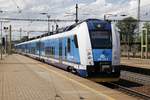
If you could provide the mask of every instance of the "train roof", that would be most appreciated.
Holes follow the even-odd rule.
[[[57,34],[69,31],[71,30],[80,24],[84,22],[91,23],[89,22],[97,21],[101,23],[108,23],[108,21],[97,19],[88,19],[84,20],[78,23],[76,23],[72,25],[68,26],[64,28],[60,28],[57,30],[53,32],[49,32],[52,33],[53,35],[56,34]],[[32,38],[29,40],[18,44],[23,44],[27,42],[30,42],[35,40],[35,41],[43,37],[49,36],[49,34],[48,33],[44,34],[43,35]]]
[[[78,23],[73,24],[69,26],[63,28],[59,28],[59,29],[53,32],[50,33],[55,34],[56,34],[68,31],[72,30],[74,28],[80,24],[84,22],[86,22],[99,21],[101,23],[108,23],[108,21],[97,19],[87,19],[85,20],[84,20]],[[48,35],[47,33],[46,37]],[[44,35],[43,34],[43,36],[44,36]],[[39,36],[38,35],[38,37],[39,37]]]

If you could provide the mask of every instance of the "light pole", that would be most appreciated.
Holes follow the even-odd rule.
[[[3,53],[2,46],[2,20],[1,23],[1,61],[2,59],[2,51]]]
[[[8,35],[6,34],[5,39],[6,37],[6,40],[5,43],[6,41],[5,46],[5,53],[8,53]],[[8,27],[4,27],[5,34],[6,32],[8,32],[9,27],[8,29]]]
[[[50,18],[51,16],[47,13],[43,13],[45,12],[39,14],[46,15],[48,19],[47,18],[48,25],[47,23],[48,27],[47,25],[48,35],[50,34]]]
[[[21,43],[22,35],[22,28],[20,28],[20,41]]]
[[[27,34],[28,40],[31,39],[29,38],[30,32],[30,31],[27,31]]]
[[[64,16],[75,16],[75,23],[78,23],[79,21],[78,14],[79,16],[78,10],[79,6],[78,8],[78,2],[76,2],[76,4],[75,8],[76,12],[74,13],[65,13],[68,14]]]
[[[51,16],[47,13],[44,12],[39,14],[46,15],[48,19],[48,34],[50,34],[50,18]]]
[[[0,38],[1,42],[1,61],[2,59],[3,50],[2,41],[2,36],[4,35],[2,33],[3,29],[2,31],[3,26],[2,23],[4,22],[8,22],[6,21],[0,21],[1,25],[1,40]],[[0,13],[1,13],[5,12],[1,10]]]
[[[78,19],[78,4],[76,2],[76,17],[75,21],[77,24],[79,20]]]
[[[50,15],[47,15],[48,21],[48,36],[50,33]]]
[[[13,26],[9,25],[9,55],[13,54],[12,53],[12,27]]]
[[[140,36],[140,5],[141,1],[139,0],[138,1],[138,9],[137,13],[138,11],[137,15],[138,25],[137,32]],[[142,34],[143,34],[142,32],[141,37],[141,58],[143,58],[143,41],[145,40],[142,40],[143,36]]]
[[[1,52],[0,50],[1,54],[1,60],[2,60],[3,48],[2,43],[2,39],[3,33],[2,35],[3,27],[3,22],[8,22],[6,21],[0,21],[1,25],[1,36],[0,34],[1,38],[0,40],[1,42]]]
[[[137,18],[138,22],[137,33],[140,34],[140,5],[141,1],[139,0],[138,1],[138,5]]]
[[[141,1],[139,0],[138,1],[138,20],[140,23],[140,5]]]

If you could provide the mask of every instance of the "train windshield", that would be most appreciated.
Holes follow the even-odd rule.
[[[90,35],[92,46],[93,49],[98,49],[102,48],[104,49],[108,49],[112,48],[112,38],[111,29],[111,25],[110,23],[98,20],[90,20],[92,21],[88,21],[88,27]]]

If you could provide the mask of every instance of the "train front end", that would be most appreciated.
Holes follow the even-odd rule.
[[[87,23],[88,28],[89,32],[90,42],[91,40],[92,55],[93,61],[91,65],[87,65],[87,70],[88,78],[89,78],[95,81],[105,82],[106,81],[115,81],[119,79],[120,73],[119,67],[120,61],[119,62],[120,56],[120,54],[118,54],[120,51],[120,40],[119,38],[114,31],[112,27],[111,23],[105,21],[99,20],[88,20]]]

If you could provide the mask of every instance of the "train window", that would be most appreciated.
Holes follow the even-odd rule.
[[[63,40],[59,39],[59,55],[61,58],[62,54],[62,41]]]
[[[52,48],[53,52],[53,57],[55,54],[55,47]]]
[[[40,41],[36,42],[36,48],[39,49],[40,47]]]
[[[35,54],[35,47],[32,47],[31,50],[31,54]]]
[[[71,48],[70,47],[71,42],[70,44],[70,38],[68,38],[67,41],[67,50],[69,53]]]
[[[53,52],[53,47],[51,47],[51,51],[52,57],[54,53]]]
[[[102,30],[100,31],[109,30],[111,29],[110,23],[99,20],[91,20],[87,22],[88,27],[89,31],[99,31]]]
[[[65,58],[67,55],[67,48],[65,46]]]
[[[52,54],[52,48],[50,46],[50,57]]]
[[[50,47],[46,47],[45,49],[45,53],[48,58],[50,54]]]
[[[54,57],[54,55],[55,50],[53,46],[52,48],[52,54]]]
[[[112,41],[111,37],[112,39],[111,32],[109,31],[92,31],[94,32],[90,32],[91,41],[92,45],[92,48],[112,48]]]
[[[52,47],[52,57],[54,57],[54,51],[55,53],[54,48],[54,47]]]
[[[77,35],[74,35],[74,39],[75,47],[78,48],[78,46]]]
[[[40,42],[40,48],[43,49],[44,49],[45,45],[44,42]]]

